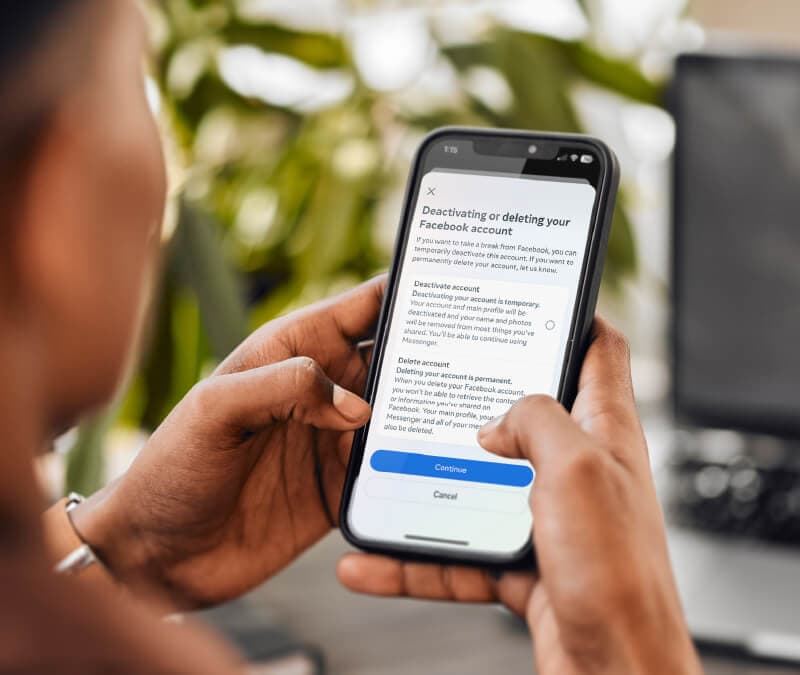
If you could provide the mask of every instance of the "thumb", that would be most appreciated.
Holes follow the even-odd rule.
[[[478,441],[484,449],[504,457],[529,460],[537,471],[542,471],[548,464],[578,448],[586,446],[585,434],[562,406],[553,398],[541,394],[522,398],[505,414],[491,421],[481,428],[478,434]]]
[[[291,420],[321,428],[336,430],[352,430],[364,425],[371,414],[370,405],[357,395],[344,389],[330,380],[316,361],[306,357],[297,357],[266,366],[226,375],[214,376],[196,386],[190,395],[202,414],[238,430],[258,430],[275,422]]]

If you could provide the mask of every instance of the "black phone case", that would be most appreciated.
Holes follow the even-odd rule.
[[[407,242],[407,236],[413,214],[415,187],[421,179],[420,173],[424,152],[430,144],[448,136],[503,137],[534,143],[538,141],[562,141],[571,145],[585,145],[602,158],[603,168],[590,230],[572,324],[565,354],[564,374],[557,399],[569,410],[575,400],[582,362],[589,344],[611,227],[620,173],[618,160],[612,150],[600,140],[587,135],[462,127],[443,127],[430,132],[423,140],[415,155],[405,194],[404,204],[385,296],[376,331],[376,341],[365,390],[365,399],[374,405],[379,366],[383,360],[386,336],[396,297],[396,285]],[[477,554],[461,555],[422,550],[404,546],[362,540],[349,528],[348,513],[353,489],[362,464],[369,423],[355,434],[346,476],[339,516],[340,529],[349,543],[367,552],[385,555],[408,561],[477,566],[498,571],[535,568],[536,562],[532,539],[513,559],[501,560]]]

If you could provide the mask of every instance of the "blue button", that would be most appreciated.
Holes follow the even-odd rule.
[[[370,459],[370,465],[375,471],[482,483],[521,487],[528,486],[533,481],[534,473],[530,466],[443,457],[414,453],[385,450],[381,449],[375,452]]]

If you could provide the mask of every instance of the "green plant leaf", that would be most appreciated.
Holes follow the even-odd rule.
[[[320,68],[339,68],[348,66],[350,62],[348,52],[340,37],[329,34],[316,32],[301,32],[271,23],[258,24],[245,22],[237,18],[234,18],[216,35],[226,43],[232,45],[248,44],[256,46],[268,52],[277,52]]]
[[[171,263],[178,279],[195,293],[199,307],[200,316],[214,356],[220,360],[228,355],[247,335],[248,320],[242,292],[236,274],[227,261],[222,248],[219,230],[208,215],[184,203],[181,205],[179,221],[171,246]]]
[[[565,50],[577,72],[587,80],[594,84],[636,101],[652,105],[661,105],[664,99],[664,86],[660,83],[653,82],[644,76],[638,68],[629,62],[611,58],[602,54],[595,49],[583,43],[574,43]]]
[[[84,495],[92,494],[103,485],[105,478],[105,470],[104,445],[107,433],[111,427],[116,415],[116,407],[112,406],[108,409],[83,422],[79,427],[76,442],[68,453],[66,462],[65,493],[74,492]]]

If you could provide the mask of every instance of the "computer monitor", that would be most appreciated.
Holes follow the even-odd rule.
[[[688,55],[679,58],[670,98],[677,129],[674,171],[672,318],[673,398],[677,419],[693,426],[738,429],[796,438],[800,436],[800,59]]]

